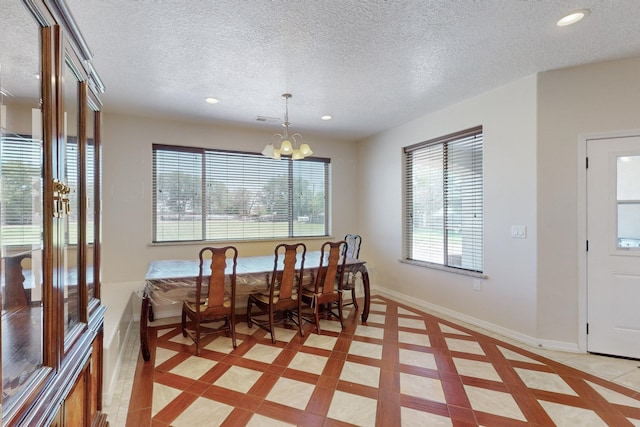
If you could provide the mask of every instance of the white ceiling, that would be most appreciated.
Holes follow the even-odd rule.
[[[104,111],[167,115],[183,119],[278,129],[285,112],[281,93],[293,93],[288,108],[293,131],[317,132],[347,139],[359,139],[537,72],[593,62],[640,55],[640,3],[636,0],[241,0],[66,0],[94,56],[93,63],[106,87]],[[582,22],[569,27],[556,27],[556,21],[569,11],[586,8],[592,11]],[[203,101],[209,95],[221,101],[213,106]],[[257,116],[274,117],[276,121],[258,122]],[[333,121],[319,120],[325,114],[333,115]]]

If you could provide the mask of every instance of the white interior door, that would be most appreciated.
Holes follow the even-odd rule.
[[[587,351],[636,358],[640,358],[640,136],[630,137],[587,140],[588,167],[587,172],[587,237],[588,241],[587,264],[587,318],[588,322]]]

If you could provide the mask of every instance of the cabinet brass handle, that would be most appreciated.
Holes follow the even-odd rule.
[[[53,193],[54,209],[53,216],[57,218],[61,218],[70,213],[70,202],[68,196],[71,190],[71,188],[63,182],[57,179],[53,179]]]

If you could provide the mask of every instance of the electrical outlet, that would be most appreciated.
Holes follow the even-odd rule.
[[[473,289],[476,291],[481,291],[482,289],[482,280],[477,278],[475,278],[473,282]]]

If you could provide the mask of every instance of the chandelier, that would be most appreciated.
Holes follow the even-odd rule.
[[[292,160],[299,160],[314,154],[308,144],[302,142],[302,136],[298,133],[296,133],[289,135],[289,129],[290,123],[288,117],[288,101],[293,95],[286,93],[281,96],[285,99],[285,117],[283,125],[285,128],[284,134],[276,134],[272,137],[279,137],[279,148],[276,148],[273,143],[267,145],[264,149],[261,154],[267,157],[275,159],[279,159],[283,156],[290,156]]]

